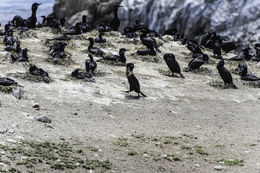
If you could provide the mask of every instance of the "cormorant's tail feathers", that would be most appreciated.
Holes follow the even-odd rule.
[[[180,76],[185,79],[184,75],[181,73],[180,72]]]
[[[141,92],[139,93],[144,97],[148,97],[146,95]]]
[[[236,85],[232,83],[231,82],[231,87],[235,89],[238,89]]]
[[[161,51],[158,47],[156,48],[155,48],[157,52],[161,53]]]
[[[48,76],[43,76],[43,79],[45,83],[49,83],[50,82]]]

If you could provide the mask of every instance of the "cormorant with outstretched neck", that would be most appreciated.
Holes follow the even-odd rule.
[[[94,39],[90,37],[89,39],[88,37],[88,40],[90,44],[88,48],[88,51],[93,54],[100,56],[102,56],[102,58],[105,54],[100,48],[94,47],[93,48],[94,44]]]
[[[128,63],[126,66],[126,74],[130,87],[129,91],[126,91],[126,93],[128,93],[134,91],[139,94],[138,95],[137,97],[140,97],[140,93],[143,97],[146,97],[146,95],[142,93],[140,89],[140,85],[138,80],[133,73],[134,65],[133,63]]]
[[[18,15],[13,18],[12,23],[15,27],[23,27],[25,26],[29,28],[35,28],[36,26],[37,19],[36,14],[38,7],[42,4],[34,3],[33,4],[31,8],[32,12],[32,14],[28,19],[24,19],[20,16],[18,16]]]
[[[175,58],[174,54],[170,53],[168,53],[163,56],[165,57],[163,57],[167,65],[172,73],[172,75],[175,73],[181,74],[179,75],[183,78],[185,78],[183,74],[182,75],[180,67],[179,65]]]
[[[126,49],[125,48],[121,48],[119,51],[119,55],[112,55],[103,57],[104,60],[113,61],[119,61],[123,63],[126,63],[126,56],[125,58]]]
[[[225,85],[227,85],[227,84],[231,86],[232,88],[237,89],[237,88],[233,83],[233,79],[231,74],[224,66],[224,60],[222,60],[218,63],[217,67],[217,71],[218,69],[219,74],[223,80]]]
[[[118,17],[118,8],[122,6],[116,5],[114,7],[114,17],[112,21],[110,22],[110,26],[114,31],[118,31],[120,24],[120,19]]]
[[[31,65],[29,69],[29,73],[36,76],[41,76],[42,77],[44,82],[47,83],[49,83],[49,76],[47,72],[46,72],[41,68],[36,67],[35,65]]]
[[[90,59],[88,59],[85,61],[85,65],[86,71],[89,75],[93,76],[94,74],[95,69],[97,68],[97,64],[94,60],[92,55],[90,54],[88,54],[88,55]]]
[[[14,57],[16,56],[12,55],[11,54],[12,62],[18,61],[19,62],[28,62],[28,60],[27,51],[28,51],[26,47],[24,50],[23,48],[22,55],[23,56]]]
[[[95,42],[98,43],[104,43],[107,41],[105,40],[107,39],[103,38],[104,32],[100,32],[98,38],[95,39]]]

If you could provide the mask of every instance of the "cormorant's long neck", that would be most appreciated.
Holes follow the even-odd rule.
[[[127,60],[126,59],[125,54],[124,52],[120,52],[119,57],[120,55],[120,60],[123,61]]]
[[[103,36],[102,38],[103,34],[101,31],[99,34],[99,39],[103,39]]]
[[[32,13],[31,17],[36,18],[36,15],[37,9],[32,9]]]
[[[114,18],[118,18],[118,8],[115,8],[114,11]]]
[[[26,58],[27,58],[27,51],[23,51],[23,57]]]
[[[244,67],[242,71],[241,77],[242,76],[246,76],[247,74],[247,67]]]
[[[90,43],[89,48],[92,48],[94,44],[94,41],[90,40],[89,43]]]

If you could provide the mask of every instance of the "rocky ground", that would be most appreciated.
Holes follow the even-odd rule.
[[[0,42],[0,66],[1,76],[6,76],[16,80],[22,87],[24,94],[21,100],[17,100],[12,94],[0,93],[0,172],[199,172],[203,173],[214,172],[227,172],[231,173],[244,172],[256,173],[260,172],[260,114],[259,102],[260,98],[259,85],[247,83],[240,80],[239,76],[233,73],[234,83],[240,88],[236,90],[224,87],[216,69],[217,60],[212,57],[211,51],[203,50],[211,57],[210,62],[197,72],[183,72],[185,79],[168,76],[168,69],[162,58],[164,53],[174,53],[182,68],[186,67],[191,58],[191,54],[189,50],[178,42],[174,42],[172,37],[166,36],[156,40],[163,45],[159,48],[163,51],[155,57],[141,57],[134,54],[139,49],[143,48],[140,42],[125,38],[116,32],[105,33],[107,43],[95,46],[101,47],[107,54],[117,54],[119,48],[127,48],[127,61],[135,64],[134,72],[140,81],[142,91],[149,97],[136,99],[122,92],[128,89],[128,84],[125,74],[125,67],[120,64],[114,64],[99,62],[94,83],[71,78],[70,73],[77,67],[84,68],[84,63],[87,58],[88,37],[95,37],[99,34],[95,31],[79,36],[75,36],[66,49],[68,56],[64,63],[55,65],[51,62],[51,58],[48,54],[49,46],[54,42],[46,40],[55,37],[51,29],[44,28],[22,33],[15,33],[20,39],[22,48],[27,47],[30,61],[48,72],[52,83],[47,84],[27,74],[29,63],[11,63],[10,54],[4,51],[4,45]],[[249,68],[255,75],[260,76],[259,66],[254,62],[249,62]],[[51,119],[51,123],[44,123],[36,120],[44,115]],[[227,62],[226,67],[233,72],[238,63]],[[227,58],[235,55],[231,54],[223,54]]]

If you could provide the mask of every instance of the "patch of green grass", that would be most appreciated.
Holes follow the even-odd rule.
[[[157,143],[154,145],[160,147],[158,148],[163,148],[163,143]]]
[[[166,159],[169,161],[180,161],[182,160],[178,157],[172,154],[170,154],[166,156]]]
[[[162,159],[159,157],[153,157],[153,160],[156,162],[160,161]]]
[[[163,142],[163,144],[170,144],[171,142],[171,140],[167,139],[166,138]]]
[[[164,138],[172,140],[176,140],[177,138],[173,136],[164,136]]]
[[[181,149],[186,150],[192,150],[192,147],[183,145],[182,144]]]
[[[192,139],[199,139],[195,136],[194,136],[184,133],[182,133],[182,136],[185,137]]]
[[[11,167],[13,168],[9,168],[8,171],[10,173],[22,173],[19,169],[15,168]]]
[[[15,86],[16,85],[8,86],[4,86],[0,85],[0,92],[7,93],[9,94],[12,93]]]
[[[201,155],[209,155],[207,151],[205,151],[201,146],[197,146],[196,144],[195,149],[196,153],[200,154]]]
[[[122,147],[129,147],[129,145],[127,141],[129,140],[126,138],[118,138],[118,141],[113,143],[116,145]]]
[[[220,162],[224,162],[225,165],[230,166],[238,165],[239,166],[244,166],[244,161],[242,158],[241,160],[236,158],[237,159],[232,160],[228,160],[223,158],[217,161]]]
[[[219,148],[224,148],[226,146],[222,144],[218,144],[214,147]]]
[[[96,168],[100,168],[101,167],[107,169],[111,169],[112,167],[112,163],[109,162],[111,161],[105,160],[107,161],[92,160],[87,160],[83,167],[84,168],[90,170],[90,169],[95,170]]]
[[[95,147],[91,147],[90,149],[92,150],[90,151],[97,152],[99,151],[99,149]]]
[[[145,134],[138,135],[140,134],[132,134],[131,136],[135,138],[140,140],[145,141],[146,139],[144,135]]]
[[[249,147],[253,147],[257,145],[256,144],[249,144]]]
[[[0,151],[3,150],[6,152],[7,157],[9,160],[4,161],[2,160],[0,161],[6,164],[11,161],[18,166],[22,165],[29,169],[32,169],[41,165],[49,165],[51,169],[63,170],[67,169],[86,168],[90,167],[90,169],[100,168],[101,169],[110,169],[112,165],[108,160],[104,161],[94,160],[87,160],[82,149],[74,149],[73,146],[66,142],[58,143],[50,142],[22,141],[22,142],[13,147],[2,145],[0,145]]]

